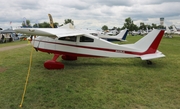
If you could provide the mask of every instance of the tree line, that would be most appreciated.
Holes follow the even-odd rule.
[[[119,28],[121,27],[114,27],[111,29],[117,29],[118,31],[122,30],[126,28],[130,30],[128,31],[132,31],[145,30],[148,28],[149,29],[154,29],[152,28],[157,29],[165,29],[165,27],[161,25],[157,25],[153,23],[150,25],[146,25],[142,22],[139,27],[133,23],[133,20],[129,17],[125,19],[125,23],[124,23],[123,27]],[[50,23],[46,22],[40,23],[37,24],[37,23],[32,26],[31,25],[30,20],[26,20],[26,24],[25,22],[22,23],[22,27],[31,27],[46,28],[51,28]],[[54,22],[53,24],[56,29],[58,26],[63,26],[65,24],[72,23],[70,24],[74,25],[74,21],[71,19],[65,19],[63,24],[59,25],[59,24],[58,22]],[[107,25],[103,25],[101,29],[104,31],[108,30],[109,29]]]
[[[30,20],[26,20],[26,22],[22,22],[22,27],[27,28],[27,27],[40,28],[51,28],[50,23],[49,22],[37,23],[33,25],[32,26]],[[59,23],[58,22],[54,22],[53,24],[54,28],[57,28],[58,26],[62,26],[66,24],[71,23],[73,26],[74,24],[74,22],[70,19],[65,19],[63,24],[59,25]]]
[[[114,27],[111,29],[115,29],[119,30],[117,31],[122,30],[126,28],[130,30],[128,31],[132,31],[145,30],[146,32],[147,28],[150,29],[154,29],[152,28],[157,29],[165,29],[165,27],[161,25],[157,25],[154,23],[151,24],[153,25],[146,25],[142,22],[141,22],[139,27],[133,23],[133,20],[129,17],[125,19],[125,22],[122,28],[118,27]],[[104,25],[104,27],[103,25],[101,29],[105,31],[108,30],[108,26],[106,25]],[[171,26],[170,28],[172,28]]]

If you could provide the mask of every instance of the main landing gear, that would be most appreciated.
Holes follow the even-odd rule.
[[[59,54],[54,54],[54,56],[52,60],[49,60],[44,63],[44,67],[48,69],[64,69],[64,64],[61,63],[56,61],[59,56],[61,55]],[[69,61],[77,60],[77,57],[76,56],[66,55],[62,55],[62,59],[65,60],[71,60]]]
[[[152,65],[152,61],[148,60],[146,60],[146,61],[148,65]]]

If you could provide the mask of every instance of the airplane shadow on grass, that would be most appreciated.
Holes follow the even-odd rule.
[[[137,58],[135,59],[136,58],[132,59],[126,59],[112,58],[112,60],[109,58],[108,60],[107,58],[103,60],[101,57],[101,59],[97,59],[96,58],[92,59],[88,59],[84,61],[80,60],[81,61],[75,60],[77,61],[66,61],[64,60],[58,61],[64,64],[65,66],[65,68],[69,66],[73,67],[71,66],[77,67],[82,66],[86,67],[84,66],[90,66],[88,67],[94,66],[92,67],[96,66],[103,67],[101,66],[108,67],[112,67],[110,66],[115,67],[139,67],[154,68],[165,67],[164,61],[162,60],[152,60],[152,65],[148,65],[146,61],[143,61]]]
[[[81,58],[81,57],[76,60],[77,61],[72,61],[62,60],[60,57],[57,61],[63,64],[64,64],[65,69],[68,68],[75,68],[73,67],[77,68],[80,67],[78,68],[85,67],[118,67],[116,68],[121,67],[129,67],[127,68],[136,67],[153,68],[162,68],[166,67],[166,66],[165,62],[166,63],[164,59],[158,59],[152,60],[152,65],[148,65],[146,61],[142,61],[141,59],[137,58]],[[50,59],[45,59],[45,61],[44,58],[42,60],[38,60],[40,59],[34,61],[35,65],[35,67],[43,67],[44,62]]]

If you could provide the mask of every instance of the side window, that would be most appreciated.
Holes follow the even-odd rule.
[[[94,42],[94,39],[88,37],[82,36],[80,36],[80,42]]]
[[[67,41],[76,42],[76,38],[78,37],[75,36],[69,36],[65,37],[62,37],[57,40],[62,40]]]

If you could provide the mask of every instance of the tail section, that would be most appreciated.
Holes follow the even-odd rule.
[[[171,31],[167,25],[166,28],[167,33],[171,33]]]
[[[164,30],[157,30],[155,29],[153,30],[148,34],[139,40],[136,43],[132,44],[128,44],[123,46],[125,47],[127,47],[133,49],[133,51],[125,51],[124,53],[128,54],[135,55],[138,57],[139,57],[143,60],[147,60],[163,57],[164,57],[166,56],[159,51],[157,49],[164,34]],[[122,46],[124,45],[120,45]]]
[[[149,33],[148,27],[146,27],[146,32]]]
[[[177,30],[174,24],[173,27],[173,31],[176,32],[177,32]]]
[[[70,23],[66,24],[62,25],[64,26],[58,27],[60,28],[73,29],[75,29],[75,27]]]
[[[134,44],[134,46],[140,50],[140,51],[142,50],[143,52],[139,54],[142,55],[147,54],[151,54],[156,52],[162,38],[164,34],[164,30],[157,30],[155,29],[141,39]]]
[[[156,29],[153,30],[148,34],[135,43],[136,44],[129,45],[129,46],[134,48],[132,49],[137,49],[133,52],[134,51],[125,51],[126,54],[131,54],[136,55],[142,59],[143,60],[147,60],[163,57],[164,57],[166,56],[159,51],[157,49],[164,34],[164,30],[154,30]]]
[[[124,31],[124,36],[123,34],[122,40],[126,40],[127,35],[129,31],[130,30],[126,29]]]
[[[126,41],[126,38],[129,30],[127,29],[123,29],[125,30],[121,30],[121,32],[117,35],[115,36],[110,36],[110,38],[113,37],[112,38],[122,41]]]

